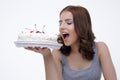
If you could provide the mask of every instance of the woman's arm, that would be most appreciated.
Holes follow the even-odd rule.
[[[55,51],[55,48],[52,52],[53,58],[55,62],[57,70],[58,78],[58,80],[62,80],[62,64],[61,59],[62,61],[61,57],[62,59],[61,54],[61,52],[60,51],[56,49]]]
[[[58,77],[57,68],[55,64],[55,62],[52,55],[50,54],[46,56],[43,56],[45,68],[46,76],[46,80],[59,80]]]
[[[112,61],[109,50],[106,44],[102,42],[99,42],[97,43],[98,47],[98,53],[101,64],[104,78],[106,80],[117,80],[116,74],[113,63],[112,62]]]

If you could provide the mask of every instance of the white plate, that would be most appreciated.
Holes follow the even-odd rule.
[[[58,49],[63,45],[56,42],[45,42],[31,41],[16,41],[14,42],[17,48],[18,47],[42,47],[40,48],[45,47],[54,49]]]

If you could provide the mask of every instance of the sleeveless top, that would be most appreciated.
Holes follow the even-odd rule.
[[[89,67],[82,70],[72,70],[69,65],[67,59],[67,58],[63,53],[62,56],[62,76],[63,80],[100,80],[101,76],[101,67],[98,57],[97,47],[95,44],[94,49],[94,53],[95,51],[94,57],[92,61],[92,63]]]

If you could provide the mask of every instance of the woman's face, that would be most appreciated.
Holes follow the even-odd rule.
[[[60,25],[59,30],[60,30],[60,34],[63,40],[65,45],[67,46],[71,46],[75,44],[76,45],[78,41],[78,37],[75,31],[74,26],[73,16],[71,12],[67,11],[63,11],[60,16],[60,22],[59,20]]]

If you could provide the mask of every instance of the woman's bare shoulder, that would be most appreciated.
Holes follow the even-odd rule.
[[[99,57],[101,55],[109,54],[109,50],[105,42],[96,42],[98,49],[98,53]]]
[[[107,46],[105,42],[96,42],[97,45],[100,50],[103,50],[107,48]]]

